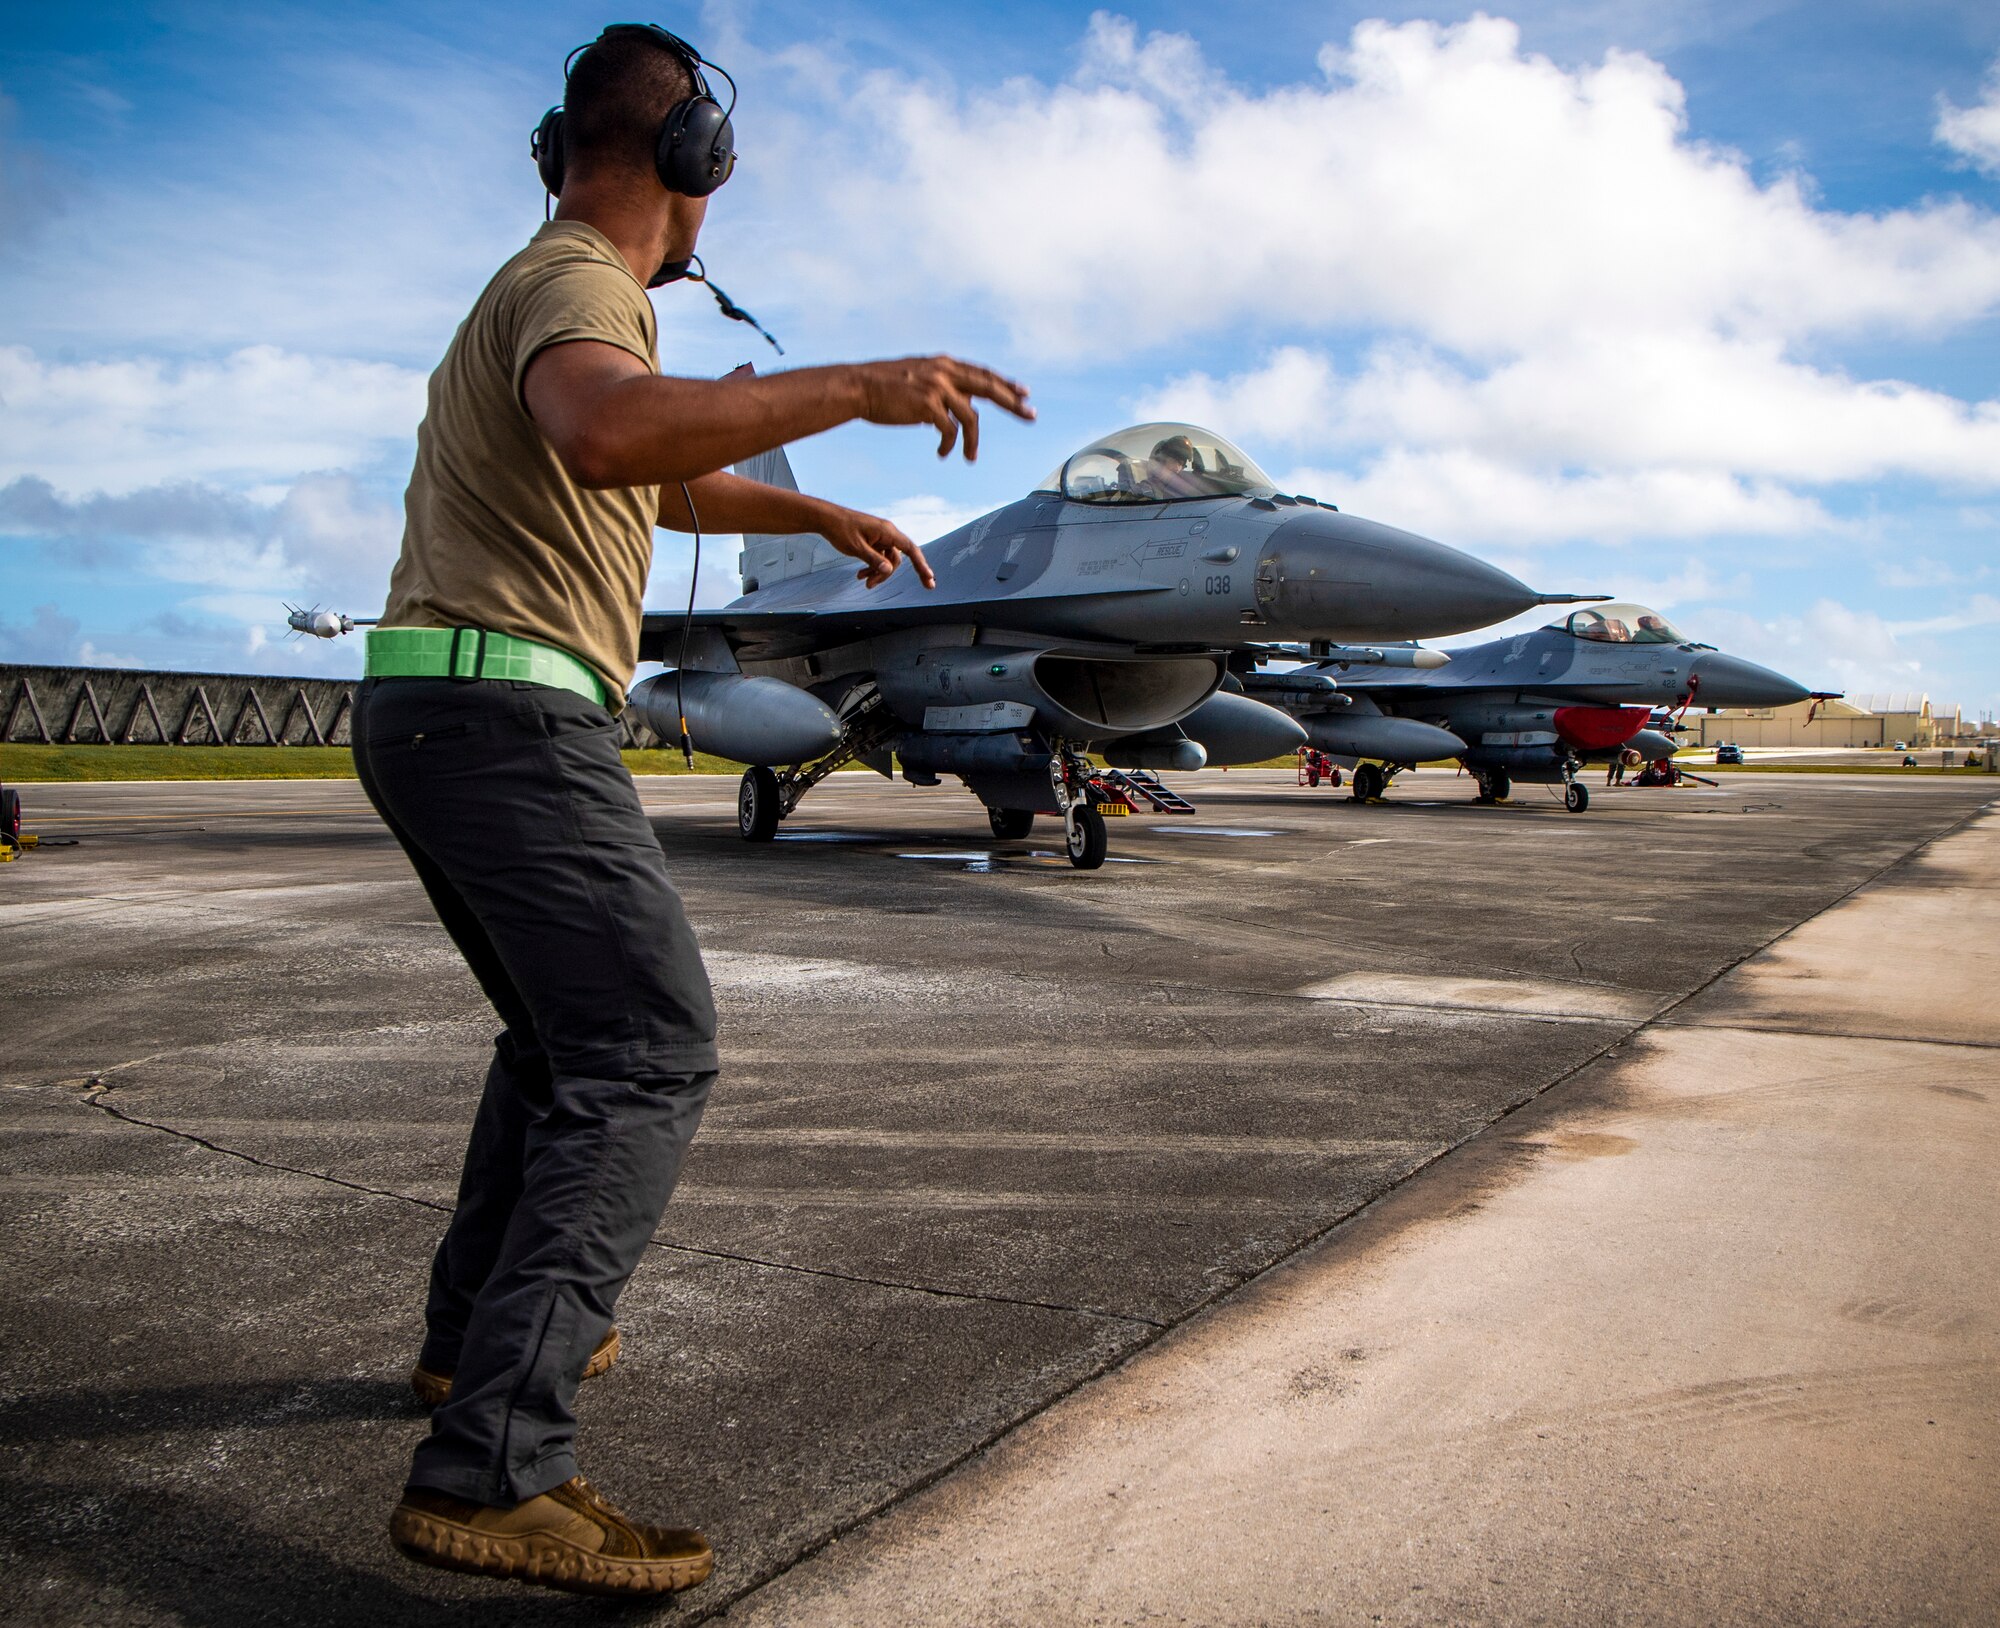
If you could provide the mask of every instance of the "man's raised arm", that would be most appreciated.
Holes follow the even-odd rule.
[[[935,587],[935,577],[921,549],[891,522],[820,499],[723,472],[694,477],[687,485],[695,507],[692,515],[678,481],[663,485],[657,522],[668,530],[691,531],[697,518],[704,532],[775,534],[816,533],[863,565],[857,576],[871,588],[890,578],[900,557],[906,557],[926,587]]]
[[[531,361],[521,385],[526,408],[578,485],[601,488],[674,483],[711,474],[749,457],[856,419],[887,425],[933,424],[940,432],[939,457],[947,456],[963,434],[965,457],[976,459],[979,423],[976,401],[991,401],[1024,420],[1033,418],[1025,387],[981,367],[942,356],[810,368],[762,376],[740,374],[713,381],[654,375],[638,357],[614,345],[589,339],[550,345]]]

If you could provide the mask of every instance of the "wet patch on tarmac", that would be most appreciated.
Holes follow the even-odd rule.
[[[1153,828],[1159,831],[1187,835],[1251,838],[1268,838],[1287,834],[1275,828],[1239,827],[1205,825],[1163,824]]]

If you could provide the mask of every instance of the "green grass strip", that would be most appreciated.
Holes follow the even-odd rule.
[[[143,781],[192,781],[355,778],[352,755],[348,747],[239,747],[82,744],[78,745],[0,744],[0,782]],[[634,775],[681,774],[688,772],[678,751],[629,749],[621,754]],[[743,766],[698,752],[695,773],[737,775]]]

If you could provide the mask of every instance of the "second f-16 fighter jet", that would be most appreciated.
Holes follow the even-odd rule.
[[[1231,648],[1266,640],[1318,640],[1317,649],[1367,659],[1344,641],[1413,639],[1482,626],[1536,604],[1574,600],[1537,594],[1509,575],[1433,540],[1338,512],[1332,503],[1282,493],[1245,453],[1218,435],[1186,423],[1145,423],[1091,443],[1060,464],[1033,492],[929,544],[938,587],[929,592],[907,571],[872,591],[857,580],[852,562],[815,536],[745,538],[741,598],[720,610],[646,617],[640,655],[671,667],[635,687],[630,703],[658,734],[751,765],[739,786],[739,827],[746,840],[767,842],[820,778],[852,762],[926,786],[955,775],[986,804],[997,837],[1024,837],[1038,813],[1060,816],[1071,863],[1091,869],[1106,857],[1106,814],[1191,811],[1149,771],[1257,761],[1292,751],[1307,735],[1290,714],[1226,683]],[[738,466],[747,477],[793,486],[782,450]]]
[[[1582,764],[1636,746],[1649,758],[1672,754],[1672,741],[1651,724],[1655,708],[1783,706],[1836,693],[1811,691],[1788,677],[1685,637],[1656,611],[1631,603],[1593,604],[1539,630],[1444,653],[1405,650],[1378,652],[1418,671],[1377,665],[1361,671],[1346,671],[1339,653],[1286,673],[1253,672],[1241,678],[1247,694],[1281,706],[1301,723],[1311,748],[1355,764],[1352,794],[1363,801],[1380,797],[1396,773],[1421,761],[1457,758],[1476,778],[1482,803],[1504,800],[1515,781],[1564,785],[1566,806],[1579,813],[1588,805],[1588,791],[1575,777]],[[1258,658],[1320,654],[1296,647],[1257,651]],[[1450,659],[1433,667],[1415,659],[1443,654]]]

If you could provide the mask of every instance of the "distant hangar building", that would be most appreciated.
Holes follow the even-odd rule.
[[[1699,724],[1698,744],[1707,748],[1726,741],[1749,747],[1892,747],[1899,741],[1911,750],[1969,742],[1981,732],[1976,724],[1962,718],[1958,705],[1936,703],[1920,691],[1854,695],[1822,703],[1802,702],[1779,708],[1714,710],[1690,715],[1690,721]]]

